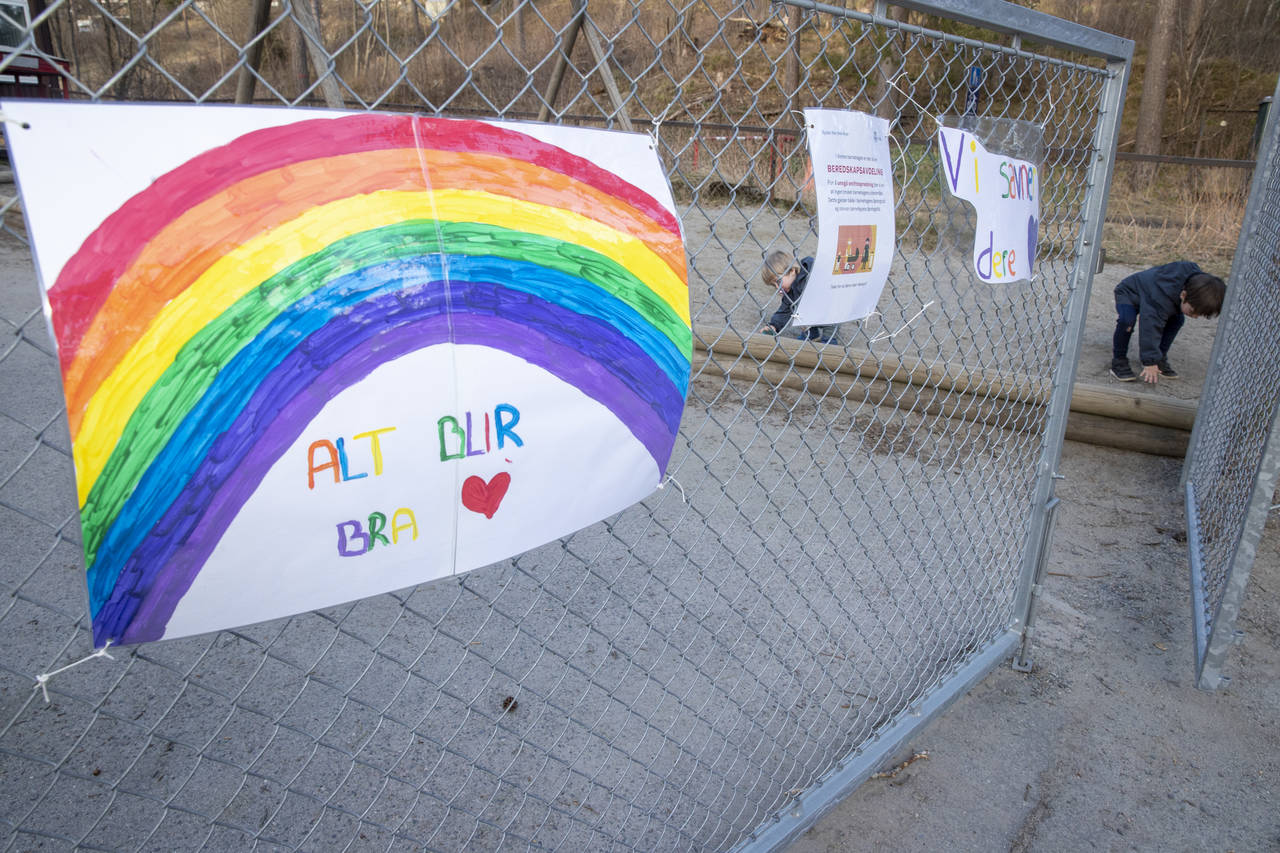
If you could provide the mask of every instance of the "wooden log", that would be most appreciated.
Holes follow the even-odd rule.
[[[1147,423],[1072,411],[1068,418],[1065,435],[1066,439],[1115,448],[1178,458],[1185,457],[1190,437],[1190,431]]]
[[[1043,390],[1026,377],[952,364],[942,359],[902,359],[891,353],[873,353],[859,348],[824,345],[763,335],[752,335],[745,338],[730,330],[719,331],[719,335],[700,326],[694,349],[717,355],[734,357],[747,356],[755,362],[771,361],[902,382],[921,387],[937,387],[949,391],[1020,401],[1048,402],[1048,381],[1042,383]],[[1077,384],[1073,389],[1071,410],[1180,429],[1191,430],[1197,407],[1194,402],[1153,396],[1137,388],[1102,388]]]
[[[943,359],[901,358],[891,353],[875,353],[857,348],[822,344],[766,335],[742,336],[732,330],[709,330],[699,327],[696,331],[694,348],[718,356],[734,358],[746,357],[755,363],[774,362],[908,384],[986,397],[993,396],[1016,401],[1042,402],[1047,395],[1036,390],[1035,385],[1026,377],[952,364]]]
[[[1180,430],[1189,431],[1193,428],[1198,405],[1193,401],[1154,396],[1137,388],[1089,386],[1076,383],[1072,390],[1071,411]]]
[[[811,394],[815,398],[839,398],[852,414],[863,408],[872,413],[882,409],[984,424],[1010,430],[1028,430],[1044,415],[1043,405],[1027,402],[1011,402],[997,398],[979,398],[972,395],[948,392],[880,379],[871,380],[846,373],[797,370],[788,365],[773,362],[757,363],[741,361],[725,364],[708,360],[695,362],[695,370],[703,375],[721,375],[748,386],[762,381],[769,389],[782,388]]]
[[[855,400],[869,405],[977,421],[1012,429],[1029,429],[1044,416],[1051,388],[1047,382],[1033,382],[1030,378],[951,363],[943,359],[905,359],[892,354],[762,335],[742,336],[732,329],[697,328],[695,370],[715,369],[740,381],[763,379],[771,385],[806,391],[821,396],[834,393],[852,405]],[[1184,457],[1196,414],[1195,402],[1153,396],[1138,389],[1076,385],[1073,389],[1066,434],[1068,439],[1162,455]]]

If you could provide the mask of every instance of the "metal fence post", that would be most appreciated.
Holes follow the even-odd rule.
[[[1096,129],[1088,168],[1090,192],[1085,205],[1084,220],[1077,255],[1080,259],[1073,272],[1067,326],[1055,375],[1036,488],[1035,507],[1029,530],[1022,571],[1014,604],[1015,624],[1021,628],[1021,640],[1013,662],[1014,670],[1029,672],[1033,666],[1029,652],[1039,586],[1045,572],[1051,543],[1053,512],[1057,504],[1054,487],[1067,420],[1092,280],[1097,266],[1108,194],[1112,177],[1131,55],[1112,59],[1108,66],[1110,71],[1101,107],[1102,115]]]
[[[1267,521],[1280,472],[1280,345],[1280,315],[1274,296],[1280,268],[1274,248],[1280,237],[1280,120],[1273,114],[1266,123],[1218,328],[1181,478],[1187,521],[1196,685],[1210,691],[1229,679],[1222,672],[1230,648],[1243,638],[1235,626],[1258,543]]]

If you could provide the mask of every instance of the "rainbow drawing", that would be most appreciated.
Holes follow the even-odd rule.
[[[276,467],[306,465],[290,457],[319,413],[339,394],[409,354],[440,346],[488,348],[527,363],[609,413],[647,454],[643,477],[656,487],[673,450],[687,391],[692,345],[687,277],[680,227],[670,204],[581,155],[527,132],[532,126],[368,113],[299,118],[300,111],[278,111],[281,123],[245,133],[169,169],[106,216],[62,265],[46,294],[67,399],[95,646],[165,638],[170,617],[265,476]],[[469,496],[485,506],[476,523],[502,521],[498,490],[483,493],[490,473],[468,480]],[[502,486],[517,501],[519,434],[511,423]],[[423,387],[442,407],[468,377]],[[469,472],[461,468],[439,480],[450,489]],[[484,436],[495,459],[490,413],[484,413]],[[335,604],[358,596],[345,588],[334,590]],[[20,180],[26,149],[14,150]],[[466,434],[480,440],[478,408],[475,421]],[[479,455],[469,442],[460,465]]]

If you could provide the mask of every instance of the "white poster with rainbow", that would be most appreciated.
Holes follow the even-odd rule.
[[[61,370],[71,434],[95,645],[133,643],[213,631],[341,603],[485,566],[578,530],[644,499],[659,484],[674,447],[689,381],[692,340],[685,255],[671,191],[647,136],[527,124],[277,108],[0,102]]]

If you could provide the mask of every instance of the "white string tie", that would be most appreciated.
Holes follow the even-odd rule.
[[[941,119],[929,112],[926,108],[916,101],[912,95],[897,85],[895,79],[891,77],[887,79],[891,86],[898,91],[923,114],[935,121],[939,128],[946,127]]]
[[[914,315],[909,319],[898,329],[890,334],[884,334],[878,335],[870,340],[869,343],[875,343],[882,340],[888,340],[905,330],[917,319],[922,316],[925,312],[936,300],[930,300]],[[872,312],[877,314],[880,312]],[[883,322],[883,315],[881,315],[882,319]]]
[[[56,675],[95,658],[105,657],[111,660],[116,660],[107,652],[112,642],[108,640],[106,645],[87,656],[50,672],[42,674],[36,676],[36,684],[32,690],[40,690],[47,705],[51,701],[47,691],[47,683]]]
[[[657,487],[660,490],[664,488],[667,483],[672,483],[680,490],[682,502],[688,503],[685,491],[679,482],[672,476],[668,475],[665,480],[659,483]]]
[[[659,142],[658,137],[661,125],[665,120],[668,114],[675,105],[674,101],[663,110],[662,114],[651,119],[652,128],[650,132],[651,145],[656,151]]]

